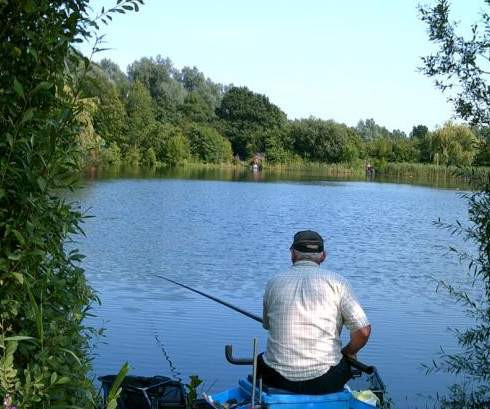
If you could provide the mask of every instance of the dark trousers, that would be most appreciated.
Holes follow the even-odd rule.
[[[304,381],[291,381],[287,379],[265,363],[263,359],[263,353],[258,355],[257,364],[257,368],[258,376],[262,378],[264,384],[268,386],[285,390],[300,394],[317,395],[338,392],[342,390],[345,384],[352,376],[351,367],[343,357],[337,366],[332,367],[324,374],[316,378]]]

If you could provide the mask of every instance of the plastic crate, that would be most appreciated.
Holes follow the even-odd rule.
[[[186,396],[185,389],[181,383],[167,377],[159,376],[149,377],[131,376],[127,376],[124,380],[121,386],[121,393],[118,402],[117,409],[186,409]],[[98,378],[101,382],[104,395],[104,404],[107,399],[109,391],[117,375],[107,375]]]

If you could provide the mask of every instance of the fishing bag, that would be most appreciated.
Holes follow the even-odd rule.
[[[121,386],[121,393],[118,400],[117,409],[186,409],[186,395],[184,386],[179,382],[163,376],[146,377],[136,376],[127,376],[124,380]],[[104,395],[104,408],[105,406],[109,391],[117,375],[107,375],[98,378],[101,382]]]

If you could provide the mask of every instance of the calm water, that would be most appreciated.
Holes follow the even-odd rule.
[[[248,372],[247,368],[228,365],[224,357],[224,344],[233,343],[236,356],[250,356],[253,337],[258,337],[261,348],[265,346],[266,333],[258,323],[215,303],[155,277],[160,274],[195,287],[236,304],[256,314],[261,315],[262,291],[267,280],[276,272],[289,267],[289,245],[295,231],[308,228],[318,230],[326,237],[328,258],[323,266],[347,276],[365,307],[373,327],[372,339],[358,357],[364,362],[376,365],[398,408],[409,408],[414,400],[420,405],[427,401],[426,395],[443,391],[449,380],[445,375],[426,375],[420,364],[432,362],[441,346],[450,351],[456,347],[453,339],[446,327],[462,327],[466,324],[460,308],[442,293],[436,293],[436,278],[456,282],[462,279],[465,268],[447,254],[448,245],[463,245],[431,223],[439,217],[447,221],[466,220],[466,203],[455,190],[387,183],[313,180],[235,181],[135,177],[91,180],[77,197],[83,208],[97,216],[85,222],[86,237],[77,243],[87,257],[84,264],[90,283],[98,291],[102,304],[93,323],[107,327],[106,337],[98,343],[94,366],[97,375],[117,372],[123,361],[130,361],[133,375],[179,374],[185,381],[190,374],[198,374],[205,382],[204,390],[215,391],[234,385],[238,377]]]

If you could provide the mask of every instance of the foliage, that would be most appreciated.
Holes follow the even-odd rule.
[[[436,86],[449,95],[449,101],[453,103],[457,115],[475,125],[490,124],[490,90],[487,83],[488,69],[488,50],[490,46],[490,15],[487,11],[483,11],[480,16],[480,21],[472,25],[467,36],[457,33],[457,23],[450,21],[450,0],[438,0],[433,7],[419,7],[421,19],[427,24],[429,40],[437,46],[437,51],[433,54],[422,58],[423,64],[421,69],[424,74],[435,79]],[[487,8],[489,1],[485,1]]]
[[[143,163],[148,166],[153,167],[151,166],[156,166],[158,163],[156,155],[154,150],[152,146],[145,151],[143,159]]]
[[[290,124],[290,137],[295,151],[306,160],[310,160],[331,163],[339,162],[346,159],[351,155],[358,139],[357,135],[346,126],[342,124],[338,124],[331,120],[325,121],[311,117],[308,119],[296,120]]]
[[[145,154],[151,148],[154,152],[158,162],[164,162],[168,165],[186,162],[189,158],[187,149],[177,150],[168,156],[168,132],[181,132],[189,139],[192,160],[207,163],[215,163],[228,160],[229,141],[235,158],[248,158],[257,153],[264,153],[269,164],[290,163],[301,161],[323,161],[329,163],[341,162],[354,163],[360,158],[384,166],[389,163],[434,162],[447,165],[468,163],[475,157],[478,164],[490,163],[490,156],[485,137],[480,135],[478,144],[471,149],[459,140],[449,148],[439,143],[425,125],[414,126],[408,138],[403,131],[395,129],[391,131],[370,119],[360,120],[354,129],[331,121],[324,121],[313,118],[288,121],[285,114],[265,96],[253,92],[245,87],[227,87],[207,79],[196,67],[177,69],[169,58],[158,56],[154,58],[143,58],[130,65],[127,77],[116,64],[106,59],[90,70],[83,89],[85,98],[96,98],[97,108],[93,115],[93,126],[95,133],[103,139],[106,145],[115,142],[126,157],[130,146],[139,149],[146,164]],[[101,153],[102,161],[111,156]],[[185,155],[181,158],[174,157],[179,152]],[[466,131],[461,127],[458,132],[463,135]],[[227,153],[219,153],[223,147]]]
[[[64,244],[73,235],[79,233],[82,213],[59,194],[75,187],[74,176],[79,169],[80,148],[91,149],[96,134],[90,129],[92,114],[89,100],[80,100],[80,84],[91,62],[70,49],[73,43],[90,37],[98,24],[88,18],[88,0],[54,1],[40,0],[35,1],[0,1],[0,15],[3,23],[0,31],[0,135],[0,274],[0,397],[23,409],[59,407],[93,407],[93,388],[89,375],[90,368],[89,339],[92,330],[84,326],[84,319],[96,297],[87,283],[79,263],[82,257],[76,250],[66,251]],[[100,15],[101,21],[106,21],[112,13],[137,8],[137,1],[125,1]],[[70,72],[69,67],[78,67]]]
[[[289,163],[294,161],[294,156],[292,142],[290,135],[289,129],[285,128],[277,128],[265,132],[265,154],[266,158],[269,163]]]
[[[168,166],[175,166],[184,163],[189,159],[191,154],[189,141],[182,132],[179,128],[169,128],[170,131],[164,142],[161,159],[164,164]]]
[[[390,138],[390,133],[387,128],[379,125],[372,119],[360,120],[356,126],[356,130],[360,137],[365,141],[371,141],[375,139],[382,138]]]
[[[252,92],[247,87],[231,87],[225,94],[217,111],[217,115],[224,123],[225,136],[229,139],[233,147],[233,151],[242,157],[248,157],[258,152],[264,152],[265,148],[265,140],[264,133],[269,130],[280,128],[286,125],[286,116],[278,107],[271,103],[266,96]]]
[[[141,154],[140,149],[136,146],[131,146],[127,151],[124,157],[124,162],[132,166],[139,166],[141,161]]]
[[[102,149],[101,153],[101,157],[102,163],[108,164],[111,165],[116,165],[116,166],[120,164],[122,159],[121,151],[119,147],[116,142],[111,142],[109,146],[105,148]]]
[[[471,286],[470,290],[454,286],[445,282],[440,283],[452,296],[455,300],[464,306],[466,314],[474,320],[473,325],[466,329],[453,331],[461,348],[461,352],[451,353],[441,352],[441,362],[435,363],[432,370],[441,371],[462,375],[464,383],[452,385],[449,395],[442,398],[441,403],[441,408],[468,408],[481,409],[488,408],[490,404],[490,178],[488,174],[482,178],[470,172],[466,174],[471,178],[476,192],[463,195],[467,200],[469,207],[469,226],[463,226],[460,222],[455,225],[437,222],[438,226],[450,230],[452,234],[458,234],[477,249],[476,255],[452,249],[458,255],[460,259],[468,262],[468,273],[467,282]]]
[[[187,400],[186,405],[187,408],[193,408],[193,405],[197,398],[197,391],[198,387],[204,382],[196,375],[190,375],[190,382],[187,384],[185,384],[186,390],[187,390],[186,399]]]
[[[95,65],[92,66],[82,85],[82,95],[96,101],[96,108],[93,114],[93,126],[96,133],[107,143],[114,142],[121,146],[125,146],[129,143],[127,136],[128,132],[127,128],[128,122],[127,116],[124,104],[119,95],[116,83],[103,71]],[[117,75],[112,72],[111,75]]]
[[[208,127],[194,125],[187,132],[190,144],[191,153],[201,160],[206,163],[218,163],[231,161],[232,156],[231,143],[215,130],[215,129]]]
[[[467,166],[471,165],[476,154],[476,149],[478,144],[478,140],[470,128],[462,125],[456,125],[448,122],[443,128],[439,129],[432,133],[429,139],[430,152],[432,160],[435,164],[462,166]]]
[[[133,148],[144,146],[153,127],[155,122],[155,106],[148,90],[141,82],[137,81],[130,84],[126,105],[128,120],[128,134],[127,138],[129,146]]]
[[[441,362],[435,363],[433,369],[460,375],[461,382],[453,385],[447,395],[441,398],[440,403],[441,408],[458,408],[484,409],[490,407],[490,179],[489,175],[479,176],[474,169],[464,173],[472,179],[474,192],[465,195],[469,206],[469,226],[464,226],[459,222],[455,225],[449,225],[438,222],[439,226],[447,228],[454,234],[459,234],[476,249],[476,254],[456,251],[460,259],[468,262],[468,282],[470,289],[460,288],[447,283],[441,283],[457,301],[463,305],[468,316],[474,322],[465,329],[453,331],[462,350],[456,353],[442,353]],[[423,72],[430,77],[436,77],[436,84],[441,90],[449,93],[449,99],[453,102],[457,115],[477,126],[486,127],[490,126],[489,87],[487,80],[488,49],[490,45],[490,16],[486,11],[482,12],[480,22],[483,28],[476,23],[472,26],[469,38],[456,34],[456,23],[450,22],[449,15],[450,6],[448,0],[438,0],[434,6],[420,7],[421,19],[427,24],[429,40],[437,45],[437,52],[423,59]],[[470,137],[465,136],[470,142],[464,146],[473,145]]]
[[[475,157],[475,162],[474,160],[475,165],[480,166],[490,166],[490,127],[486,126],[481,127],[477,127],[473,128],[474,131],[479,141],[479,148]]]

